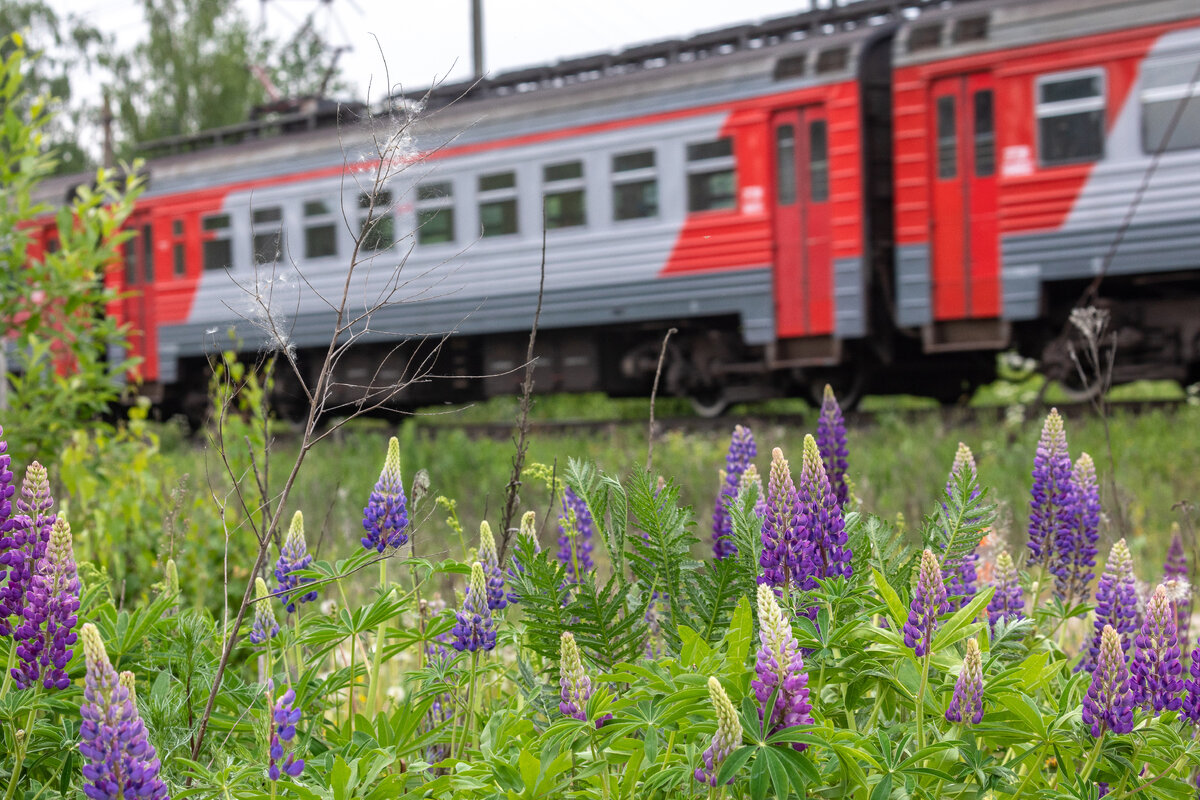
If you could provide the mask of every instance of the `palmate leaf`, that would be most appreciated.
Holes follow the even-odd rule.
[[[975,550],[987,529],[995,522],[996,506],[989,502],[987,489],[980,486],[976,477],[969,469],[959,470],[943,497],[942,505],[933,514],[926,517],[922,533],[923,545],[937,555],[943,565],[957,563]]]

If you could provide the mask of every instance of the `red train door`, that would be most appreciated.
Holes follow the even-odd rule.
[[[771,121],[775,153],[775,186],[774,209],[776,313],[778,335],[782,338],[833,333],[833,294],[828,123],[824,108],[815,105],[774,113]]]
[[[154,322],[155,284],[154,236],[151,220],[146,216],[140,216],[131,219],[128,225],[133,234],[124,244],[124,284],[126,295],[124,302],[125,319],[131,324],[130,341],[132,353],[143,359],[139,372],[143,375],[153,375],[157,372],[155,360]]]
[[[934,320],[998,317],[1000,312],[998,231],[993,80],[991,74],[981,73],[934,80],[931,95],[931,156],[932,212],[931,217],[933,304]]]

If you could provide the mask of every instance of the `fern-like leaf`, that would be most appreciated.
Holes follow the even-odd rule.
[[[964,557],[974,552],[987,529],[995,522],[996,506],[988,501],[988,490],[980,486],[976,477],[970,470],[962,470],[955,475],[943,498],[942,506],[926,518],[922,534],[923,545],[939,557],[943,565],[960,563]]]

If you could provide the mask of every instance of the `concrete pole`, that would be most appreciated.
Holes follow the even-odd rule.
[[[471,0],[472,14],[472,67],[475,80],[482,78],[484,73],[483,32],[482,0]]]

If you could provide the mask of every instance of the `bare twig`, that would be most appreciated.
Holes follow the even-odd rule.
[[[673,334],[677,333],[677,329],[672,326],[666,333],[663,339],[660,354],[657,365],[650,400],[646,471],[649,472],[652,468],[653,445],[655,432],[655,407],[656,397],[669,339]]]

